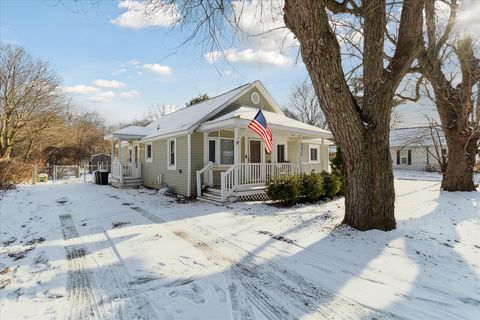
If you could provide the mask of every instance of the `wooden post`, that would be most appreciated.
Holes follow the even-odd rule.
[[[238,183],[238,165],[239,161],[240,151],[239,129],[240,128],[236,127],[234,129],[234,167],[235,165],[234,174],[234,186],[236,187]]]
[[[299,169],[299,173],[302,174],[303,174],[303,138],[300,134],[299,141],[299,154],[300,158]]]
[[[32,166],[32,184],[35,185],[36,183],[36,165],[34,166]]]

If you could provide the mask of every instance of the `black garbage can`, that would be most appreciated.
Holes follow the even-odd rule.
[[[99,170],[94,170],[96,171],[93,171],[94,184],[100,184],[100,174]]]
[[[104,185],[108,185],[108,180],[109,172],[107,171],[99,171],[100,179],[99,178],[100,182],[99,184]]]

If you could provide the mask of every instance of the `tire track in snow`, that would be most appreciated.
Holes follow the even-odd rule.
[[[181,229],[177,229],[172,232],[205,253],[210,260],[230,270],[225,272],[230,279],[229,286],[229,292],[234,294],[235,290],[230,290],[230,285],[239,286],[244,290],[249,301],[268,319],[296,319],[300,316],[307,315],[323,319],[347,319],[370,318],[381,319],[393,317],[393,314],[386,314],[370,309],[347,298],[341,297],[319,287],[319,284],[310,281],[294,271],[283,267],[269,260],[253,254],[221,237],[216,237],[221,242],[222,247],[229,247],[229,251],[246,253],[246,257],[240,260],[224,255],[207,244],[199,236]],[[166,221],[139,207],[130,207],[154,223],[165,223]],[[233,310],[234,319],[253,319],[253,313],[239,307],[238,310]],[[203,233],[207,232],[213,235],[210,231],[196,224],[191,228],[198,228]],[[238,305],[234,296],[232,300],[232,308]],[[209,241],[209,243],[215,243],[219,241]]]
[[[95,274],[99,281],[103,293],[106,293],[105,302],[110,305],[115,319],[123,319],[127,320],[134,319],[159,319],[148,300],[145,296],[140,294],[129,284],[128,280],[131,276],[108,233],[102,227],[90,228],[90,234],[94,234],[103,238],[100,240],[92,241],[96,246],[96,251],[101,253],[102,259],[108,261],[100,266],[100,259],[93,257],[93,259],[99,266],[98,270]],[[100,245],[101,240],[105,245]]]
[[[65,318],[69,320],[98,319],[102,319],[98,303],[95,298],[92,288],[92,272],[88,270],[85,258],[86,250],[82,245],[69,244],[65,247],[66,257],[69,264],[67,288],[67,298],[71,307],[67,312]],[[68,243],[73,239],[79,237],[70,214],[59,215],[61,228],[64,240]]]
[[[138,294],[127,282],[130,277],[126,268],[118,254],[112,241],[103,229],[98,228],[93,230],[102,235],[106,247],[96,249],[104,249],[103,254],[109,259],[120,263],[100,266],[95,271],[89,270],[86,259],[87,251],[83,245],[69,245],[65,247],[67,260],[69,261],[68,281],[67,288],[70,307],[66,316],[67,320],[102,319],[107,318],[128,320],[132,319],[153,320],[158,318],[147,299],[142,295]],[[64,239],[68,242],[79,236],[70,214],[60,215],[60,220]],[[100,299],[95,298],[93,287],[98,288]],[[98,246],[99,241],[91,241]]]
[[[245,289],[242,285],[239,279],[233,273],[229,272],[224,272],[224,277],[227,283],[228,290],[230,297],[232,312],[232,316],[234,320],[254,320],[253,312],[246,294]],[[153,222],[158,224],[167,223],[167,221],[137,206],[131,206],[130,208],[143,216],[149,220]],[[185,240],[181,235],[173,233],[176,235]],[[268,318],[274,320],[276,318]]]

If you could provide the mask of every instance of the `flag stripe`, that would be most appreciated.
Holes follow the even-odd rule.
[[[248,127],[251,129],[261,137],[264,143],[265,149],[265,150],[269,155],[272,151],[273,143],[273,136],[271,132],[270,128],[261,110],[259,110],[259,111],[252,121],[250,123]]]

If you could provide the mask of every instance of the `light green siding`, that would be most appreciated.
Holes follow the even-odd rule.
[[[237,109],[241,106],[245,106],[257,108],[261,108],[267,111],[275,112],[272,105],[271,105],[259,91],[253,88],[226,107],[213,117],[210,119],[214,119],[222,116]],[[251,95],[255,90],[260,96],[260,102],[257,106],[251,102]]]
[[[157,188],[162,187],[157,183],[160,175],[162,184],[167,185],[173,188],[175,192],[183,195],[187,195],[188,189],[188,165],[187,156],[188,152],[187,143],[187,135],[185,135],[176,137],[176,158],[177,162],[175,171],[167,168],[167,143],[168,139],[157,140],[152,142],[153,159],[152,163],[143,162],[142,171],[143,184],[148,187]]]
[[[192,195],[196,195],[196,170],[200,170],[204,167],[203,154],[203,133],[196,132],[191,135],[191,146],[192,150],[191,155],[191,179],[192,183],[191,188]]]

